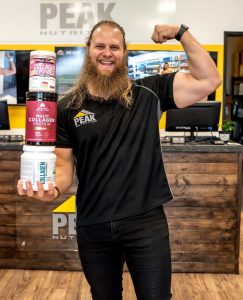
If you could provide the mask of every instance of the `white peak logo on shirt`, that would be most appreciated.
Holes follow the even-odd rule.
[[[78,127],[86,124],[98,122],[97,121],[95,118],[95,114],[86,110],[82,110],[74,117],[73,121],[74,120],[75,127]]]

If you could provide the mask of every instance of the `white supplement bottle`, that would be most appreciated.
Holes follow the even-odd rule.
[[[24,189],[26,189],[26,181],[31,181],[34,192],[38,190],[37,183],[39,181],[43,183],[44,190],[48,190],[48,183],[55,183],[56,173],[56,154],[54,153],[55,147],[53,146],[36,146],[24,145],[23,148],[24,153],[21,155],[20,178],[22,180]]]

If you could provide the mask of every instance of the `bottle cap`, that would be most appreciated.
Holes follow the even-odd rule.
[[[31,92],[26,92],[26,99],[29,100],[27,99],[36,100],[48,100],[57,101],[58,95],[57,93],[53,92],[48,92],[38,91],[34,92],[35,91]]]
[[[23,147],[23,151],[38,152],[54,152],[55,150],[55,146],[36,146],[28,145],[24,145]]]
[[[36,51],[31,51],[30,54],[30,56],[34,55],[38,55],[43,56],[48,55],[55,56],[56,58],[56,53],[51,51],[41,50],[34,50]]]

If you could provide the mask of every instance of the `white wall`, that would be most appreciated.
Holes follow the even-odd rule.
[[[160,23],[185,23],[190,27],[191,31],[198,39],[202,44],[223,44],[223,31],[243,31],[243,24],[242,20],[243,4],[243,0],[206,0],[202,1],[190,0],[85,0],[1,0],[0,5],[0,44],[12,44],[43,43],[47,44],[68,43],[84,43],[87,35],[80,34],[80,28],[68,29],[60,29],[59,18],[59,8],[61,3],[67,3],[81,7],[85,3],[89,3],[92,11],[95,23],[98,21],[97,12],[97,4],[102,2],[105,7],[114,2],[114,7],[110,13],[111,17],[125,28],[127,35],[127,41],[130,43],[148,43],[152,42],[150,38],[154,25]],[[58,8],[57,16],[48,22],[48,28],[45,35],[41,34],[40,21],[40,6],[47,3]],[[71,26],[77,22],[77,12],[76,10],[75,17],[71,15],[66,20]],[[170,7],[176,7],[176,11],[168,12]],[[86,18],[89,10],[86,10],[84,16]],[[166,6],[169,2],[170,6]]]
[[[243,11],[243,0],[206,0],[202,1],[190,0],[177,0],[177,6],[176,19],[177,23],[185,23],[189,25],[194,35],[199,39],[201,43],[206,44],[223,44],[224,40],[224,31],[243,31],[242,13]]]

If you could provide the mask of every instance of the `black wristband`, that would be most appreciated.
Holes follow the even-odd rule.
[[[188,30],[189,28],[187,25],[181,24],[181,26],[178,32],[175,36],[175,39],[179,41],[181,40],[182,36],[184,33],[184,32]]]
[[[60,192],[57,186],[53,187],[55,188],[58,193],[58,194],[55,198],[55,199],[59,197],[61,193]]]

